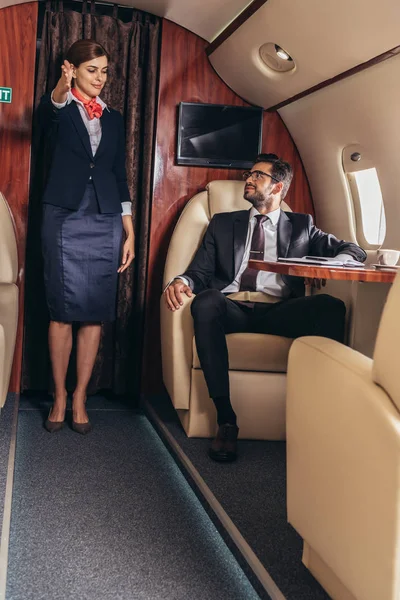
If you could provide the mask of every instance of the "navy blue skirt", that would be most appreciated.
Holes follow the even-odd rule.
[[[113,321],[116,317],[116,307],[118,276],[117,270],[120,264],[122,236],[122,218],[120,213],[102,214],[99,210],[95,189],[92,183],[88,183],[85,193],[78,210],[74,211],[48,204],[43,204],[42,243],[46,297],[51,320],[62,322],[92,322]]]

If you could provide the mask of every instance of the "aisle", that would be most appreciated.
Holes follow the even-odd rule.
[[[152,396],[149,404],[179,447],[190,461],[211,492],[238,529],[283,595],[288,600],[329,600],[329,596],[301,562],[303,540],[287,521],[286,500],[286,446],[285,442],[246,440],[238,440],[238,459],[235,463],[224,464],[211,461],[208,456],[209,439],[187,438],[169,398],[161,396]]]
[[[89,410],[94,429],[86,438],[77,434],[67,427],[59,433],[50,435],[42,427],[43,413],[22,401],[19,414],[10,539],[6,600],[187,600],[251,600],[259,598],[145,416],[128,410],[106,410]]]

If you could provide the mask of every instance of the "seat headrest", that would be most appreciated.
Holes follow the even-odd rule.
[[[243,198],[244,190],[244,182],[233,180],[216,180],[208,183],[206,187],[208,194],[209,208],[211,217],[217,213],[226,212],[231,212],[241,210],[248,210],[251,208],[251,204]],[[290,211],[289,207],[282,201],[281,209],[285,211]]]
[[[398,274],[389,292],[379,326],[373,359],[373,380],[385,390],[400,411],[400,380],[398,374],[399,365],[398,362],[398,355],[400,340],[400,275]]]
[[[16,236],[14,224],[11,212],[9,206],[1,192],[0,193],[0,283],[16,283],[18,275],[18,260]]]

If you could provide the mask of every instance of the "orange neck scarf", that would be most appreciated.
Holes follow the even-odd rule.
[[[78,100],[83,104],[89,119],[90,120],[96,117],[99,118],[102,116],[103,110],[101,106],[97,101],[95,97],[90,100],[85,99],[76,89],[77,88],[72,88],[71,91],[74,96]]]

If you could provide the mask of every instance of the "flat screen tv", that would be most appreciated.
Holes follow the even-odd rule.
[[[257,155],[261,152],[262,134],[262,118],[263,110],[259,108],[183,102],[179,106],[177,164],[215,167],[248,168],[252,166]]]

